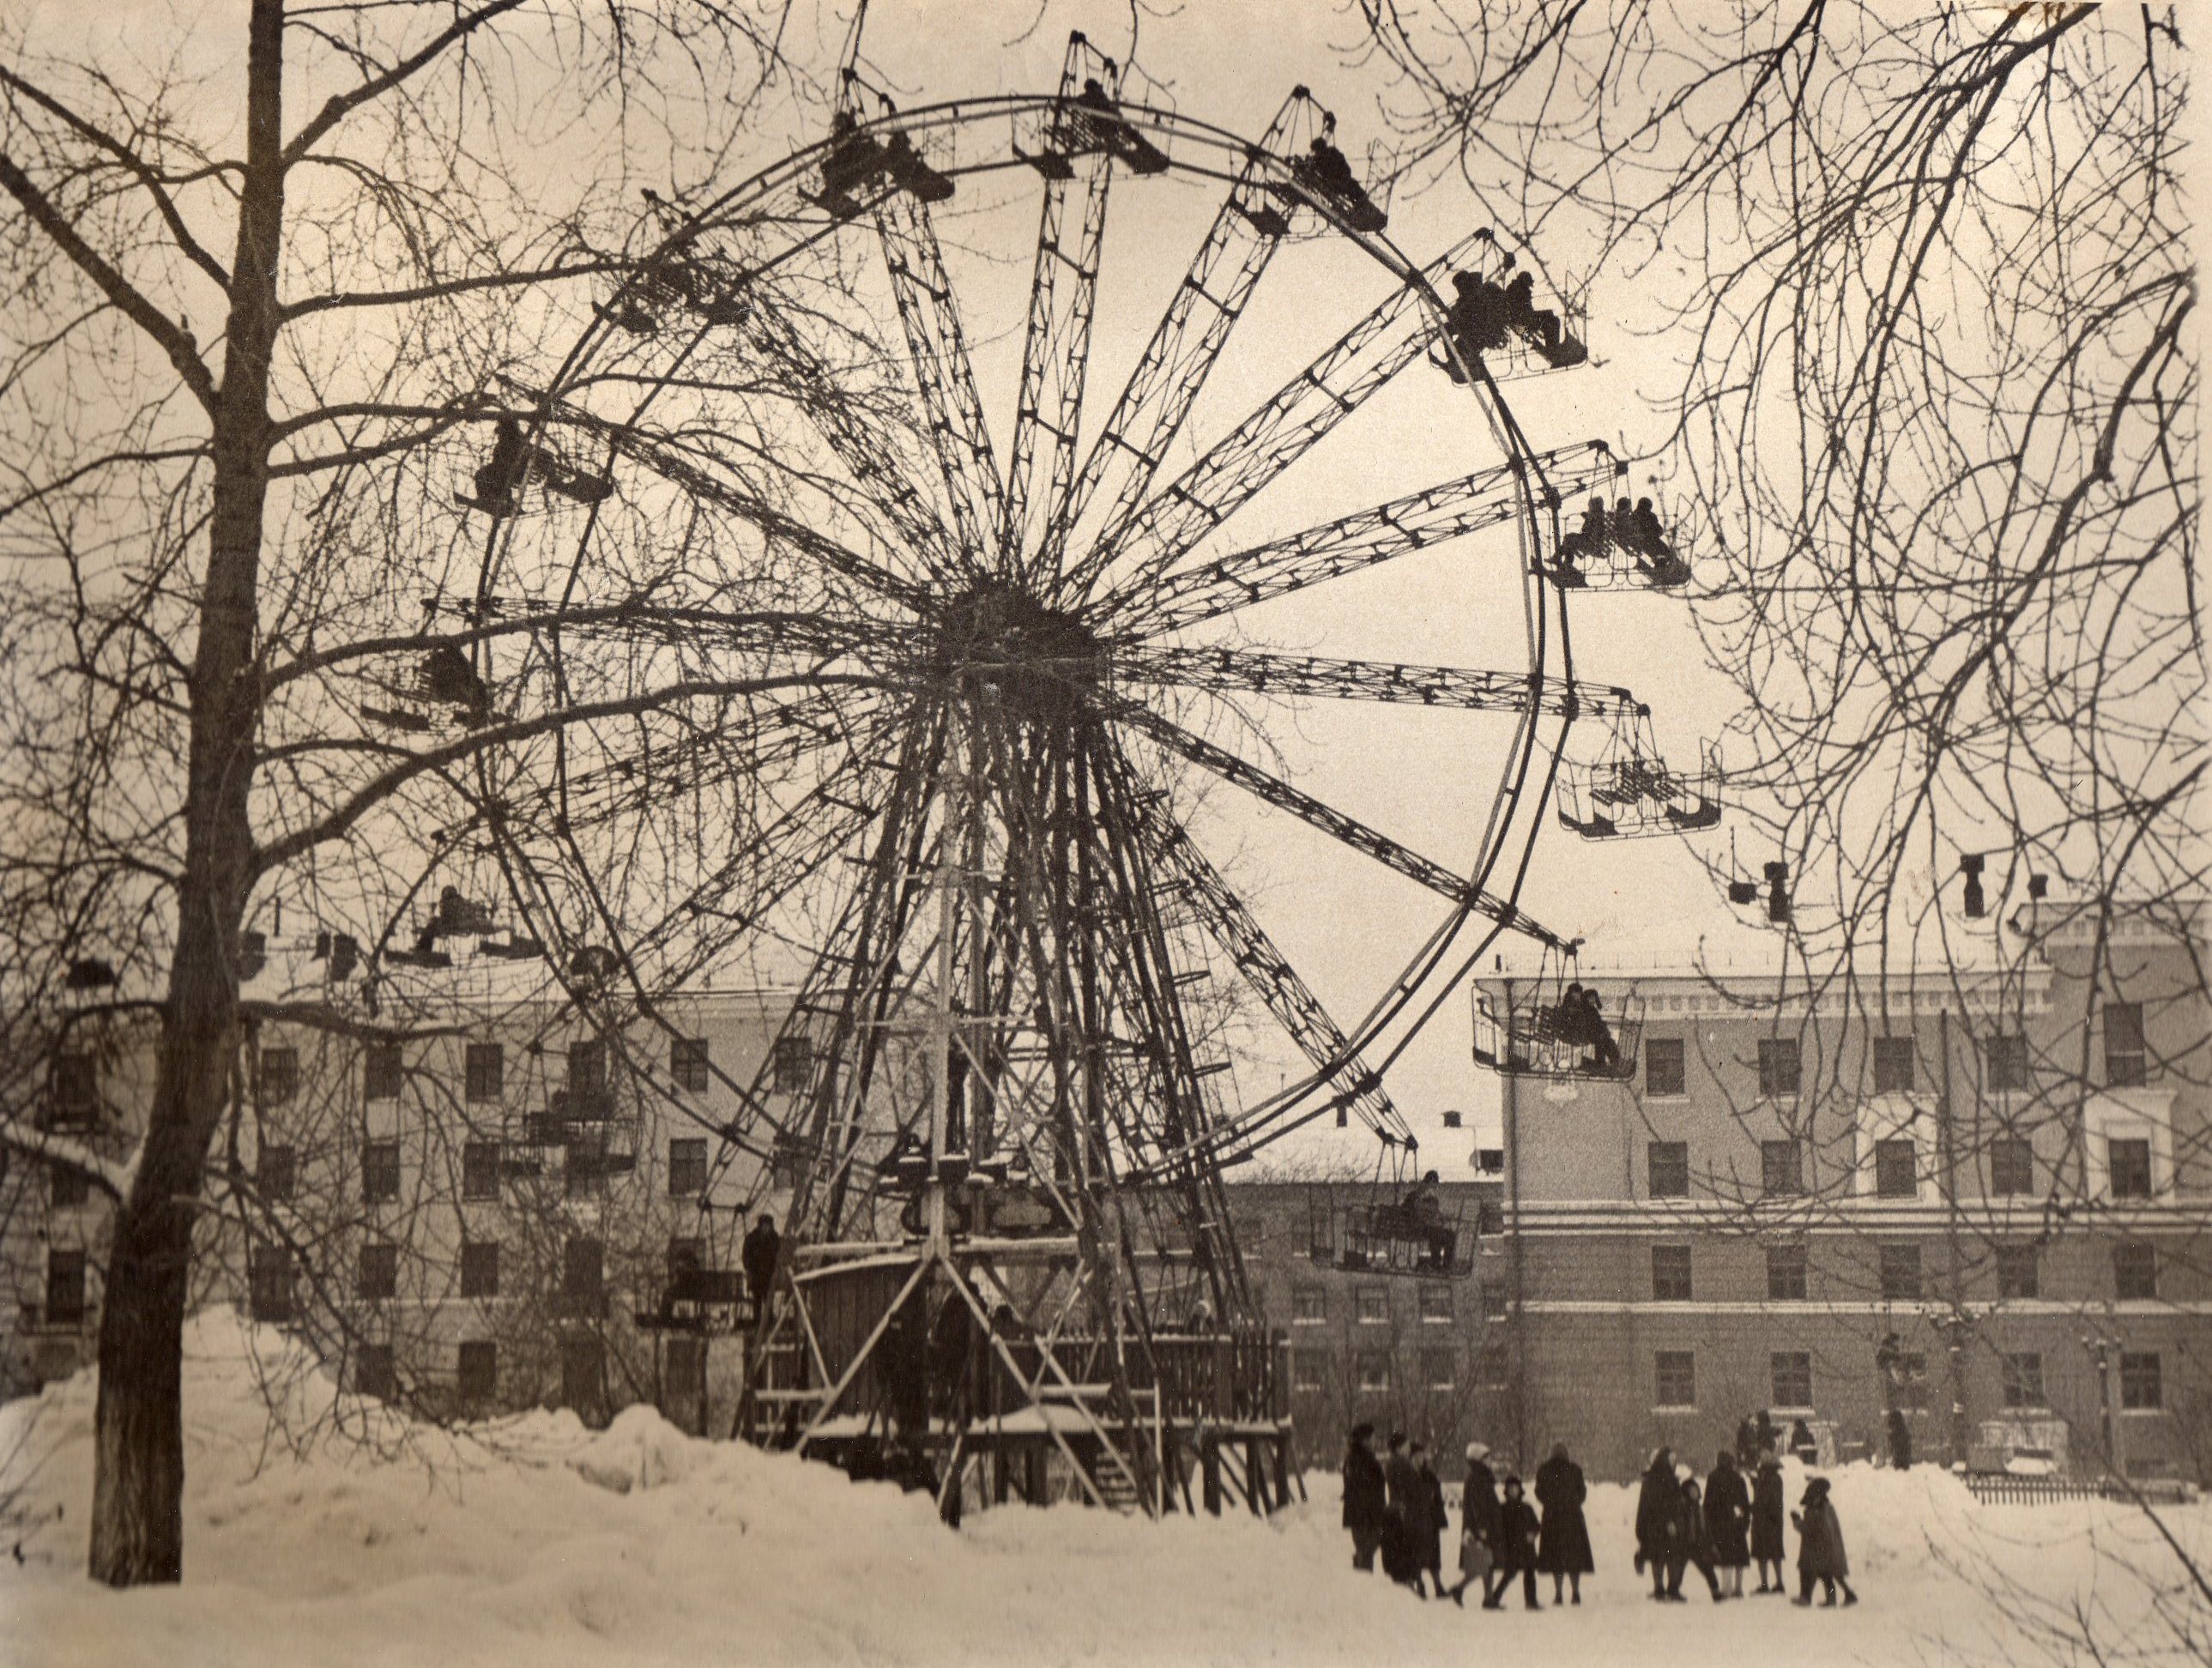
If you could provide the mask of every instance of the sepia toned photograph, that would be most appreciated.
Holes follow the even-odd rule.
[[[0,0],[0,1663],[25,1668],[1400,1664],[2212,1668],[2212,842],[2200,517],[2195,7],[1885,0]]]

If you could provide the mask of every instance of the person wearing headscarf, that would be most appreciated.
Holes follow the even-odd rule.
[[[1454,1600],[1463,1606],[1463,1593],[1471,1582],[1480,1582],[1482,1604],[1487,1604],[1492,1596],[1492,1574],[1496,1563],[1498,1542],[1502,1525],[1502,1509],[1494,1472],[1487,1463],[1489,1448],[1478,1440],[1467,1446],[1468,1470],[1462,1493],[1462,1530],[1460,1545],[1461,1581],[1450,1591]]]
[[[1739,1598],[1743,1596],[1743,1572],[1750,1561],[1747,1537],[1751,1516],[1750,1492],[1730,1451],[1722,1449],[1706,1481],[1704,1503],[1705,1525],[1713,1562],[1721,1577],[1726,1596]]]
[[[1678,1598],[1681,1550],[1680,1491],[1670,1449],[1662,1446],[1656,1450],[1640,1482],[1635,1523],[1637,1541],[1636,1568],[1640,1574],[1649,1566],[1654,1585],[1651,1598],[1662,1601]]]
[[[1372,1572],[1376,1553],[1382,1542],[1387,1512],[1386,1484],[1383,1470],[1373,1451],[1374,1425],[1361,1421],[1350,1434],[1343,1469],[1342,1524],[1352,1535],[1355,1569]]]
[[[1515,1573],[1520,1574],[1525,1609],[1540,1610],[1536,1585],[1536,1563],[1540,1525],[1536,1511],[1524,1499],[1522,1481],[1517,1475],[1507,1476],[1504,1487],[1504,1497],[1501,1507],[1497,1579],[1494,1589],[1484,1608],[1500,1609]]]
[[[1760,1455],[1753,1482],[1750,1552],[1760,1569],[1759,1593],[1781,1593],[1786,1591],[1783,1571],[1784,1557],[1784,1498],[1783,1480],[1779,1459],[1770,1449]],[[1771,1568],[1771,1586],[1769,1582],[1770,1564]]]
[[[1845,1607],[1858,1602],[1848,1580],[1849,1568],[1839,1520],[1829,1496],[1831,1485],[1825,1476],[1808,1479],[1799,1511],[1791,1517],[1801,1535],[1799,1557],[1800,1593],[1792,1602],[1801,1606],[1810,1606],[1813,1586],[1817,1580],[1824,1588],[1823,1605],[1834,1607],[1838,1586],[1842,1589]]]
[[[1579,1604],[1582,1574],[1594,1572],[1595,1565],[1584,1511],[1588,1488],[1582,1469],[1571,1459],[1565,1443],[1555,1443],[1551,1453],[1537,1471],[1534,1492],[1542,1513],[1539,1568],[1553,1575],[1555,1604],[1562,1601],[1562,1584],[1571,1583],[1573,1604]]]

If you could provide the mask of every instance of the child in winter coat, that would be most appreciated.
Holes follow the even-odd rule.
[[[1798,1511],[1791,1518],[1802,1537],[1798,1562],[1801,1586],[1800,1595],[1792,1601],[1799,1606],[1809,1606],[1815,1580],[1824,1587],[1823,1606],[1835,1606],[1837,1588],[1841,1586],[1846,1608],[1857,1603],[1856,1596],[1848,1582],[1848,1565],[1839,1520],[1829,1497],[1829,1483],[1826,1478],[1810,1478]]]
[[[1496,1588],[1485,1608],[1500,1609],[1516,1571],[1521,1575],[1525,1609],[1540,1610],[1536,1578],[1540,1524],[1537,1513],[1524,1500],[1522,1482],[1517,1475],[1506,1478],[1501,1516]]]

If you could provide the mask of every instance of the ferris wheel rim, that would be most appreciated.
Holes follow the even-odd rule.
[[[1382,233],[1358,230],[1296,176],[1287,161],[1227,129],[1175,112],[1129,103],[1118,107],[1125,121],[1173,141],[1189,141],[1266,172],[1270,187],[1294,198],[1414,295],[1414,302],[1440,325],[1444,304],[1422,268]],[[1544,668],[1555,610],[1559,652],[1570,678],[1565,600],[1537,573],[1533,551],[1547,486],[1541,454],[1529,446],[1493,377],[1462,362],[1468,390],[1482,411],[1498,451],[1521,478],[1516,524],[1523,603],[1522,642],[1534,676]],[[1476,910],[1472,897],[1455,905],[1358,1023],[1348,1028],[1346,1056],[1260,1103],[1266,1127],[1284,1133],[1334,1104],[1332,1086],[1342,1066],[1376,1043],[1432,983]],[[1540,716],[1533,707],[1516,727],[1467,880],[1471,893],[1481,890],[1513,847],[1519,804],[1538,757],[1548,754],[1543,788],[1528,825],[1505,900],[1515,909],[1542,825],[1541,808],[1565,747],[1567,725],[1548,746],[1539,744]],[[823,138],[738,182],[659,238],[636,261],[623,289],[638,283],[653,261],[701,245],[702,240],[736,228],[738,216],[803,180],[830,153],[835,141]],[[1023,113],[1051,111],[1061,103],[1058,94],[1022,94],[944,101],[858,123],[855,131],[866,135],[958,131],[1005,123]],[[566,389],[616,331],[603,315],[585,325],[539,399],[537,422],[541,428]],[[1391,1050],[1377,1074],[1420,1032],[1472,965],[1510,923],[1497,921]],[[479,579],[479,597],[488,597],[519,528],[509,520],[488,538]],[[1171,173],[1233,182],[1235,177],[1170,158]],[[575,567],[585,562],[599,513],[593,507],[576,542]],[[1022,166],[1018,160],[945,169],[954,179]],[[666,387],[665,376],[650,386],[637,408],[641,413]],[[816,229],[815,237],[839,238],[848,227],[833,221]],[[563,837],[580,861],[585,857],[571,833]],[[1236,1123],[1250,1125],[1258,1114],[1249,1108]],[[615,931],[615,916],[602,908],[602,920]]]

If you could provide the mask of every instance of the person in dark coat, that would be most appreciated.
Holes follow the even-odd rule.
[[[1462,1494],[1462,1530],[1461,1547],[1461,1580],[1451,1593],[1455,1602],[1463,1604],[1463,1592],[1471,1581],[1481,1581],[1481,1602],[1486,1604],[1492,1595],[1492,1577],[1502,1523],[1502,1509],[1494,1472],[1487,1463],[1489,1448],[1480,1441],[1468,1444],[1466,1452],[1468,1470]]]
[[[1536,1582],[1538,1546],[1540,1525],[1536,1511],[1524,1500],[1522,1482],[1517,1476],[1510,1476],[1504,1483],[1504,1497],[1501,1506],[1495,1588],[1484,1608],[1500,1609],[1515,1573],[1520,1574],[1525,1609],[1540,1610]]]
[[[1543,1511],[1538,1567],[1553,1576],[1555,1604],[1562,1602],[1562,1583],[1571,1582],[1572,1603],[1579,1605],[1581,1574],[1594,1572],[1594,1561],[1583,1507],[1588,1490],[1582,1469],[1570,1458],[1565,1443],[1557,1443],[1536,1474],[1535,1496]]]
[[[763,1212],[743,1240],[740,1257],[748,1289],[757,1316],[765,1316],[782,1243],[772,1214]]]
[[[1738,1467],[1747,1474],[1756,1469],[1760,1457],[1759,1434],[1752,1415],[1747,1413],[1740,1422],[1735,1437],[1735,1452]]]
[[[1784,1592],[1783,1568],[1784,1555],[1784,1498],[1780,1462],[1770,1449],[1760,1457],[1753,1480],[1750,1543],[1751,1555],[1758,1561],[1761,1578],[1759,1593]],[[1771,1585],[1768,1584],[1770,1564],[1772,1571]]]
[[[1680,1552],[1670,1569],[1669,1596],[1680,1599],[1681,1574],[1686,1567],[1695,1567],[1706,1581],[1713,1603],[1723,1603],[1723,1594],[1716,1574],[1700,1486],[1693,1476],[1684,1476],[1680,1482]]]
[[[1426,1446],[1418,1441],[1412,1445],[1411,1456],[1417,1472],[1409,1518],[1409,1537],[1413,1549],[1413,1586],[1425,1598],[1431,1596],[1422,1583],[1425,1573],[1433,1585],[1435,1597],[1443,1597],[1446,1590],[1442,1579],[1442,1534],[1449,1526],[1443,1489]]]
[[[1756,1439],[1759,1454],[1778,1454],[1778,1434],[1768,1409],[1762,1409],[1758,1411],[1756,1424]]]
[[[1735,1599],[1743,1597],[1743,1572],[1750,1561],[1747,1539],[1751,1516],[1750,1492],[1731,1452],[1723,1449],[1717,1457],[1715,1466],[1706,1481],[1704,1505],[1705,1529],[1713,1562],[1721,1577],[1724,1594]]]
[[[1679,1580],[1678,1558],[1680,1551],[1680,1488],[1670,1450],[1662,1446],[1656,1451],[1640,1483],[1635,1524],[1638,1547],[1635,1568],[1640,1573],[1649,1567],[1654,1584],[1652,1598],[1663,1601],[1671,1597],[1669,1588],[1670,1568]]]
[[[1385,1572],[1389,1578],[1419,1592],[1418,1566],[1414,1560],[1413,1524],[1419,1476],[1407,1453],[1407,1440],[1402,1433],[1393,1432],[1389,1438],[1383,1467],[1386,1488],[1386,1513],[1381,1551]]]
[[[1375,1555],[1382,1538],[1387,1513],[1386,1483],[1382,1469],[1373,1451],[1373,1424],[1362,1421],[1351,1433],[1343,1468],[1343,1526],[1352,1533],[1355,1569],[1371,1573],[1375,1566]]]
[[[1824,1590],[1823,1606],[1835,1606],[1837,1587],[1841,1586],[1846,1608],[1858,1601],[1848,1580],[1848,1564],[1839,1519],[1829,1498],[1829,1483],[1826,1478],[1816,1477],[1808,1480],[1799,1512],[1791,1515],[1801,1537],[1798,1560],[1800,1593],[1792,1602],[1800,1606],[1809,1606],[1814,1581],[1820,1581]]]

